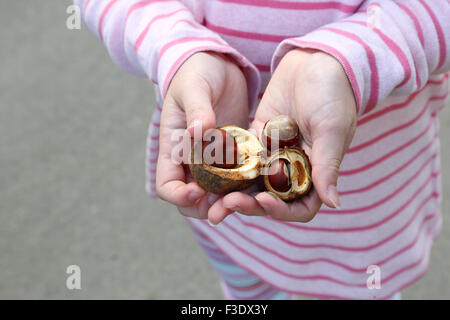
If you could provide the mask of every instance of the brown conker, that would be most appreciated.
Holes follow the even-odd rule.
[[[298,125],[294,119],[286,115],[280,115],[266,122],[262,132],[262,141],[263,143],[269,151],[273,151],[272,148],[276,149],[280,148],[296,146],[299,144],[300,136],[300,131]]]
[[[222,129],[214,129],[213,133],[209,133],[207,139],[210,141],[203,141],[202,150],[203,154],[204,162],[218,168],[229,169],[234,168],[238,166],[238,151],[237,144],[235,138]]]
[[[217,167],[222,165],[216,159],[214,165],[206,163],[205,159],[197,155],[204,150],[207,153],[216,146],[212,145],[210,148],[207,144],[203,149],[204,142],[200,141],[194,143],[191,149],[189,168],[193,177],[201,187],[210,192],[217,194],[225,194],[230,192],[243,190],[251,186],[258,180],[263,164],[260,155],[264,149],[258,138],[250,132],[244,129],[234,126],[227,125],[219,128],[219,132],[214,134],[220,138],[216,141],[222,148],[224,140],[230,140],[226,137],[233,137],[233,148],[229,147],[227,151],[232,150],[237,147],[236,157],[234,157],[234,151],[231,153],[233,160],[237,165],[230,168],[225,168]]]
[[[308,157],[303,151],[298,148],[288,148],[286,147],[275,152],[268,160],[265,166],[264,184],[267,190],[273,193],[283,200],[288,201],[296,200],[309,191],[312,185],[311,168]]]
[[[290,166],[289,162],[285,159],[277,159],[270,164],[268,172],[269,180],[271,187],[277,191],[284,192],[288,191],[291,187]]]

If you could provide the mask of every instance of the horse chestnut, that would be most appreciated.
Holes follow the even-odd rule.
[[[204,162],[218,168],[229,169],[237,167],[238,163],[238,151],[237,144],[235,138],[222,129],[215,129],[206,136],[209,141],[203,141],[202,151]]]
[[[265,167],[267,173],[264,177],[264,182],[267,190],[272,192],[285,201],[290,201],[295,200],[308,192],[312,186],[311,167],[307,155],[301,150],[297,148],[286,148],[280,149],[271,156],[268,160]]]
[[[259,181],[264,183],[264,187],[284,201],[292,201],[297,199],[308,192],[312,186],[311,169],[308,157],[303,151],[298,148],[300,137],[300,130],[295,120],[285,115],[281,115],[274,118],[265,124],[261,137],[271,155],[267,161],[263,162],[262,157],[264,148],[259,139],[247,130],[234,126],[222,126],[205,137],[207,141],[199,141],[192,146],[189,167],[193,177],[201,187],[210,192],[218,194],[225,194],[230,192],[244,190]],[[258,179],[262,172],[264,179]]]
[[[275,149],[294,146],[298,145],[300,138],[300,133],[299,128],[295,120],[290,117],[286,115],[280,115],[266,122],[262,132],[262,140],[266,147],[270,151],[275,151],[271,149],[273,148]]]
[[[260,175],[262,163],[260,154],[264,149],[256,136],[245,130],[236,126],[225,126],[215,129],[217,138],[209,143],[199,142],[192,147],[189,166],[192,175],[201,187],[210,192],[217,194],[222,194],[245,189],[252,185]],[[233,159],[232,163],[225,162],[225,166],[217,162],[222,162],[216,157],[215,161],[206,161],[205,157],[199,159],[203,161],[194,161],[198,158],[195,152],[201,150],[208,158],[208,153],[214,149],[220,152],[224,144],[226,147],[224,154],[231,155]],[[227,139],[229,142],[231,136],[233,143],[224,143]]]
[[[290,167],[290,163],[285,159],[278,159],[269,164],[268,176],[269,182],[272,188],[279,192],[284,192],[288,191],[291,187]]]

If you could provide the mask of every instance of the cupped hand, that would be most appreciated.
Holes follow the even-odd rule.
[[[180,212],[186,216],[198,218],[207,218],[208,211],[212,204],[220,206],[223,199],[215,195],[207,193],[190,177],[189,168],[174,155],[174,150],[178,150],[180,146],[180,135],[176,133],[182,132],[194,138],[194,131],[200,130],[200,132],[226,124],[231,124],[243,127],[248,127],[248,101],[246,80],[242,72],[236,64],[227,56],[218,53],[206,52],[201,52],[195,54],[185,61],[176,73],[169,86],[164,102],[161,115],[159,156],[157,161],[156,184],[156,190],[159,197],[177,206]]]
[[[266,192],[260,193],[255,196],[238,192],[230,193],[223,198],[222,203],[225,208],[247,215],[269,215],[275,219],[300,222],[308,222],[313,218],[323,203],[332,208],[341,208],[337,189],[338,171],[343,157],[353,138],[357,120],[355,98],[349,81],[340,63],[330,55],[319,51],[296,49],[287,53],[280,62],[274,73],[258,107],[252,127],[260,135],[265,122],[276,116],[282,114],[288,115],[297,120],[303,138],[302,147],[309,156],[312,167],[312,178],[314,187],[308,194],[297,201],[287,204],[272,194]],[[214,211],[210,210],[209,220],[217,224],[226,217],[229,211],[219,210]]]

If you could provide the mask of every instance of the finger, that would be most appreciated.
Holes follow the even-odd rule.
[[[208,211],[211,206],[211,204],[209,198],[209,194],[205,194],[202,198],[198,199],[196,203],[192,206],[188,207],[178,207],[178,209],[183,216],[190,217],[200,219],[207,219],[208,215]]]
[[[312,176],[314,187],[317,191],[322,201],[329,207],[340,209],[340,202],[337,188],[338,174],[340,165],[349,143],[347,138],[349,134],[349,129],[342,127],[335,126],[326,128],[316,129],[312,128],[312,145],[311,156]]]
[[[256,199],[251,195],[240,192],[234,192],[229,194],[224,197],[223,202],[224,207],[242,214],[252,216],[261,216],[266,215],[265,210],[261,207]]]
[[[280,114],[272,97],[268,91],[262,96],[262,98],[255,114],[254,120],[251,125],[251,129],[261,140],[261,134],[264,127],[265,123],[276,116]]]
[[[160,152],[158,159],[156,178],[156,190],[159,197],[164,200],[181,207],[193,206],[196,201],[205,195],[206,192],[195,182],[185,183],[185,177],[183,168],[179,165],[173,164],[171,157],[167,157],[167,154]]]
[[[212,105],[212,92],[207,83],[202,80],[194,80],[185,86],[180,95],[179,99],[175,99],[179,102],[181,108],[185,111],[186,115],[187,129],[191,137],[195,137],[196,130],[200,129],[199,133],[204,133],[207,129],[215,128],[216,124],[216,117]]]
[[[304,222],[308,222],[312,220],[320,208],[322,203],[316,191],[313,189],[304,197],[297,201],[291,203],[287,203],[277,197],[273,194],[268,192],[264,192],[257,195],[256,198],[260,206],[264,208],[265,212],[275,219],[285,221]]]
[[[191,182],[187,183],[185,171],[181,163],[181,159],[176,159],[172,153],[178,146],[183,144],[183,136],[176,137],[181,139],[181,141],[174,138],[173,133],[179,131],[184,132],[185,124],[185,116],[183,111],[174,103],[172,99],[168,98],[164,103],[161,119],[160,134],[160,147],[157,164],[156,177],[156,190],[159,197],[175,205],[184,207],[191,206],[206,193],[196,182]]]
[[[233,211],[224,207],[223,202],[223,198],[219,198],[209,209],[208,214],[208,219],[210,223],[211,224],[215,226],[217,225],[225,219],[229,214],[233,213]]]

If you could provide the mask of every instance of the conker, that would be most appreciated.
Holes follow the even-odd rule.
[[[265,167],[267,174],[264,175],[264,183],[267,190],[272,192],[284,201],[290,201],[298,199],[309,191],[312,185],[311,168],[308,157],[303,151],[298,148],[288,148],[286,147],[275,152],[268,160]]]
[[[234,168],[238,166],[238,151],[237,144],[235,138],[222,129],[215,129],[212,134],[208,137],[210,141],[204,141],[203,144],[202,149],[204,160],[204,162],[218,168],[229,169]]]
[[[272,188],[279,192],[284,192],[288,191],[291,187],[290,166],[289,162],[285,159],[280,159],[273,161],[270,165],[268,175],[270,184]]]
[[[225,126],[218,128],[222,139],[213,140],[211,148],[218,147],[213,144],[218,143],[221,148],[226,140],[232,137],[234,142],[231,144],[234,148],[228,148],[227,152],[231,151],[234,161],[229,168],[227,163],[224,169],[217,159],[214,163],[209,164],[202,158],[198,157],[196,151],[201,150],[207,153],[211,150],[208,144],[200,141],[193,145],[191,151],[189,167],[193,177],[203,189],[216,194],[225,194],[234,191],[244,190],[254,184],[260,175],[263,164],[260,155],[264,149],[258,138],[247,130],[234,126]],[[199,159],[203,161],[195,161]]]
[[[264,152],[264,147],[258,138],[250,132],[236,126],[223,126],[214,131],[207,141],[199,141],[192,146],[189,167],[192,175],[199,185],[207,191],[217,194],[225,194],[230,192],[243,190],[260,183],[262,187],[276,195],[284,201],[293,201],[308,193],[312,186],[311,167],[308,157],[299,147],[301,137],[299,128],[295,120],[285,115],[280,115],[267,122],[264,127],[261,138],[269,152]],[[263,155],[271,155],[266,162],[262,160]]]
[[[300,133],[299,128],[295,120],[290,117],[286,115],[280,115],[266,122],[262,132],[262,141],[263,143],[269,151],[273,151],[272,148],[278,149],[279,148],[290,147],[298,145],[300,138]]]

